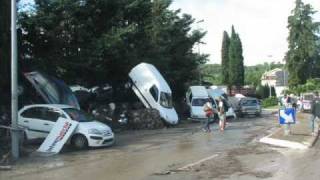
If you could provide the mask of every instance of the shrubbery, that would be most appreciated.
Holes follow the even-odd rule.
[[[262,101],[262,107],[267,108],[265,107],[276,106],[278,103],[278,99],[277,98],[273,96],[274,97],[271,97],[267,98]]]

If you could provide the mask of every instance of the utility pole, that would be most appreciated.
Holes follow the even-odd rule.
[[[202,84],[201,71],[200,64],[198,67],[199,75],[199,80],[201,86]],[[203,18],[202,20],[200,20],[196,22],[197,26],[197,30],[201,30],[199,28],[199,23],[200,23],[204,22]],[[197,44],[198,46],[198,53],[200,56],[201,51],[200,50],[200,42],[201,44],[200,40]]]
[[[269,97],[272,97],[272,89],[270,81],[272,80],[273,79],[269,80]],[[269,73],[271,70],[271,62],[269,62]],[[271,60],[272,56],[272,55],[268,55],[268,56]]]
[[[16,7],[16,0],[11,0],[11,128],[11,152],[14,159],[18,159],[19,157],[19,133],[17,123],[18,100],[18,96],[17,91],[18,87],[17,68],[17,40],[16,19],[16,15],[17,11]]]

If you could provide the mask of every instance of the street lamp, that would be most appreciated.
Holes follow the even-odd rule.
[[[269,83],[269,97],[273,96],[272,95],[272,90],[270,81],[273,79],[270,78],[268,85]],[[271,70],[271,65],[269,61],[268,65],[269,63],[269,73]],[[272,56],[273,55],[268,55],[268,59],[269,57],[271,60]]]
[[[17,62],[17,40],[16,19],[16,15],[17,11],[16,0],[11,0],[11,152],[14,159],[18,159],[19,157],[19,135],[17,122],[18,104],[18,93],[17,89],[18,85],[17,70],[18,63]]]

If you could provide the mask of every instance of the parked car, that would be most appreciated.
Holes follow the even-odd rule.
[[[302,94],[302,104],[301,111],[306,112],[310,112],[312,107],[312,101],[314,97],[315,96],[311,93],[304,93],[306,94]]]
[[[70,139],[70,143],[78,149],[82,149],[88,146],[92,147],[111,146],[114,142],[114,134],[110,127],[100,122],[94,120],[92,116],[76,108],[68,105],[46,104],[38,104],[34,105],[30,105],[26,106],[19,111],[18,116],[18,126],[24,129],[25,137],[28,140],[35,139],[39,139],[46,138],[49,133],[54,126],[57,120],[60,118],[68,119],[74,121],[78,121],[79,123],[76,129]]]
[[[211,102],[210,98],[206,89],[204,86],[190,86],[187,92],[186,93],[186,102],[187,104],[190,117],[193,120],[197,120],[199,121],[204,120],[207,118],[205,113],[203,109],[204,104],[208,102]]]
[[[245,115],[253,115],[260,116],[261,114],[262,109],[259,100],[257,98],[253,98],[248,97],[240,99],[239,104],[239,116],[242,117]]]

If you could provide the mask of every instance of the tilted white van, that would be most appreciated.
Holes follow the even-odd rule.
[[[129,72],[129,76],[132,82],[132,88],[135,93],[147,109],[148,108],[153,108],[158,110],[162,119],[167,123],[173,125],[178,123],[178,116],[176,111],[173,106],[172,101],[172,92],[169,86],[163,77],[159,72],[153,65],[146,63],[141,63],[136,66]]]

